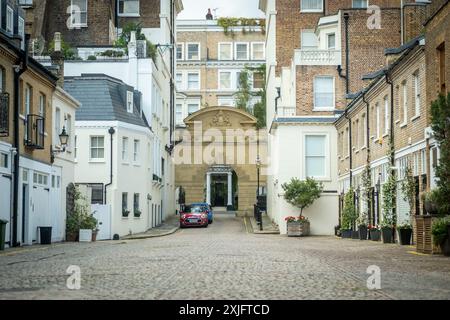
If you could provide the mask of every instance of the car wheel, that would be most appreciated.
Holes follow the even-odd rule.
[[[180,223],[180,227],[181,229],[185,228],[183,224]]]
[[[204,227],[204,228],[208,228],[209,223],[206,223]]]

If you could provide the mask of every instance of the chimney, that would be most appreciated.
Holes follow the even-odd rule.
[[[209,7],[208,12],[206,16],[206,20],[213,20],[213,16],[211,12],[211,10]]]
[[[54,39],[54,50],[50,55],[52,66],[57,70],[53,71],[58,78],[57,85],[62,88],[64,87],[64,55],[62,51],[62,46],[61,33],[59,32],[55,32]]]

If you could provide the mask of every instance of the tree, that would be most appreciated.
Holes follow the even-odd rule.
[[[344,197],[344,206],[342,216],[342,230],[350,230],[352,229],[355,222],[358,217],[355,205],[354,196],[354,192],[353,188],[350,188]]]
[[[306,180],[302,181],[296,178],[292,178],[290,182],[282,184],[282,187],[285,193],[284,198],[288,203],[296,207],[300,208],[300,217],[304,216],[303,215],[303,210],[313,204],[315,200],[319,198],[323,190],[323,184],[317,181],[312,178],[307,178]]]
[[[440,214],[450,214],[450,196],[449,198],[450,190],[450,91],[447,96],[440,95],[438,99],[431,104],[431,126],[436,140],[440,149],[440,158],[436,168],[437,186],[436,195],[438,206],[438,210]]]
[[[240,72],[239,79],[239,89],[237,93],[236,94],[236,100],[235,98],[236,106],[237,108],[243,110],[247,112],[249,112],[249,108],[248,108],[250,100],[251,100],[251,89],[249,81],[249,70],[246,68]]]
[[[415,206],[416,181],[415,181],[410,163],[406,168],[405,175],[405,177],[401,184],[401,188],[403,195],[403,199],[408,202],[410,210],[409,215],[410,216],[411,216],[411,212]],[[412,223],[408,220],[408,224]]]

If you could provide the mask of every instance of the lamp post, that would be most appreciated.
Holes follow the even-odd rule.
[[[51,146],[51,163],[54,163],[55,157],[57,153],[62,153],[66,151],[67,143],[68,145],[69,136],[66,131],[65,127],[63,127],[62,131],[59,135],[60,143],[60,149],[56,150],[54,149],[52,145]]]

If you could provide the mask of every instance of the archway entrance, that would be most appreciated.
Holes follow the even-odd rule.
[[[224,165],[214,165],[209,168],[206,175],[206,201],[217,210],[225,210],[230,211],[235,210],[237,202],[235,196],[237,193],[237,176],[231,167]]]

